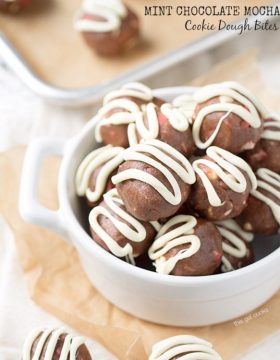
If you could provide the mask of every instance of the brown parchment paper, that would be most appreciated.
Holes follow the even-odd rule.
[[[31,297],[40,306],[88,337],[98,340],[121,360],[143,360],[147,358],[153,343],[163,338],[177,334],[193,334],[207,339],[212,342],[217,350],[225,360],[230,360],[275,331],[280,328],[280,293],[274,296],[266,305],[239,319],[238,325],[232,321],[223,324],[201,328],[174,328],[157,325],[136,319],[113,306],[104,299],[92,286],[83,272],[75,250],[61,238],[47,230],[27,224],[20,218],[17,208],[20,173],[25,147],[17,147],[0,155],[0,211],[4,216],[14,232],[20,259],[26,278]],[[219,65],[209,74],[195,81],[199,85],[211,82],[231,79],[238,80],[257,92],[258,96],[276,111],[280,111],[280,99],[275,98],[264,86],[255,64],[255,53],[247,53]],[[56,178],[59,165],[59,160],[55,158],[49,158],[44,165],[41,177],[40,194],[42,202],[52,208],[57,207]]]

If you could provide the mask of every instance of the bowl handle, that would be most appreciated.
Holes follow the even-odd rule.
[[[41,137],[35,140],[28,146],[24,160],[20,186],[19,201],[19,211],[24,220],[33,224],[45,227],[50,228],[67,239],[68,237],[60,216],[60,210],[51,210],[45,207],[40,204],[37,196],[38,188],[39,176],[43,159],[49,155],[56,155],[63,156],[66,141],[61,139]]]

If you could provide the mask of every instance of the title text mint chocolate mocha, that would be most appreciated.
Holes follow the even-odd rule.
[[[179,16],[259,16],[257,15],[266,16],[280,16],[280,6],[246,6],[242,7],[237,5],[235,6],[171,6],[145,6],[144,11],[145,16],[169,16],[175,14]]]

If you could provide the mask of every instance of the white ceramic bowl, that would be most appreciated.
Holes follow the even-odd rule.
[[[50,228],[64,236],[78,251],[82,265],[88,277],[94,286],[112,303],[129,313],[145,320],[168,325],[181,326],[201,326],[223,322],[240,316],[254,309],[269,299],[280,288],[280,248],[276,249],[278,240],[270,241],[258,241],[257,254],[269,254],[253,264],[242,269],[230,273],[201,277],[178,277],[158,274],[140,268],[134,267],[115,257],[104,250],[93,241],[81,224],[82,220],[79,208],[79,203],[75,194],[74,178],[77,167],[85,155],[97,146],[94,139],[93,131],[95,124],[92,122],[87,124],[79,134],[66,143],[62,140],[41,138],[32,143],[28,148],[24,164],[20,194],[20,211],[24,219],[32,223]],[[58,180],[59,210],[55,211],[48,210],[38,203],[36,195],[40,168],[43,158],[51,154],[58,154],[63,157]],[[193,91],[191,88],[166,88],[155,91],[155,95],[170,100],[176,96]]]

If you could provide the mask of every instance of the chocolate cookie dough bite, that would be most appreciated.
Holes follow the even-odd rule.
[[[19,12],[30,4],[32,0],[0,0],[0,11],[11,13],[17,13]]]
[[[247,205],[247,201],[251,190],[255,190],[257,186],[256,178],[250,166],[241,158],[227,151],[217,147],[212,146],[207,149],[206,156],[198,159],[193,162],[193,168],[197,176],[197,181],[193,186],[189,201],[194,210],[209,220],[220,220],[233,218],[239,215]]]
[[[223,255],[222,259],[221,272],[227,272],[242,268],[254,262],[254,253],[252,248],[251,243],[254,237],[253,233],[243,231],[235,221],[231,219],[232,220],[225,220],[214,223],[222,236],[222,241]]]
[[[189,157],[195,152],[195,147],[189,122],[189,119],[180,108],[178,108],[171,103],[167,103],[159,99],[154,99],[154,101],[144,105],[141,108],[142,112],[135,114],[135,122],[128,125],[128,137],[130,146],[137,144],[142,139],[146,140],[151,139],[157,139],[170,145],[184,155]]]
[[[260,141],[256,145],[254,149],[245,152],[244,155],[245,160],[249,163],[254,170],[261,168],[267,168],[277,173],[280,173],[280,116],[275,114],[264,121],[264,132],[262,133]]]
[[[222,239],[220,234],[214,224],[202,219],[198,219],[189,215],[177,215],[169,220],[162,226],[148,252],[150,259],[153,260],[157,272],[163,274],[169,274],[179,276],[193,276],[210,275],[214,273],[216,269],[220,266],[223,253],[222,250]]]
[[[95,52],[103,56],[114,57],[122,54],[133,47],[138,43],[140,36],[140,25],[138,16],[120,0],[83,0],[81,8],[76,17],[74,22],[74,26],[77,31],[81,32],[87,44],[96,51]]]
[[[96,141],[117,146],[127,147],[137,144],[143,139],[158,139],[172,146],[186,156],[190,156],[194,153],[195,148],[189,123],[189,119],[180,109],[173,105],[153,96],[152,90],[140,83],[132,83],[124,85],[121,89],[112,92],[105,96],[103,106],[99,111],[96,117],[97,124],[95,132]]]
[[[77,195],[81,197],[85,197],[89,206],[92,207],[98,203],[102,198],[103,194],[114,187],[111,181],[111,176],[117,172],[118,167],[123,160],[122,157],[123,148],[119,147],[115,147],[108,145],[95,150],[94,150],[85,157],[78,168],[75,181]]]
[[[221,356],[214,350],[212,344],[208,342],[203,339],[193,336],[189,335],[179,335],[177,336],[171,337],[160,341],[153,346],[151,354],[148,360],[193,360],[222,360]]]
[[[195,182],[195,175],[191,165],[185,157],[169,145],[158,140],[148,140],[129,148],[123,152],[124,163],[120,165],[117,175],[112,177],[112,181],[115,185],[127,211],[138,219],[145,221],[156,221],[162,218],[167,218],[173,215],[188,198],[190,191],[190,185]]]
[[[97,142],[106,144],[110,144],[114,146],[120,146],[126,148],[129,146],[128,133],[128,125],[135,122],[136,115],[141,113],[141,105],[146,104],[153,101],[154,98],[151,89],[140,83],[130,83],[117,90],[111,92],[104,97],[103,106],[94,118],[97,123],[95,130],[95,137]]]
[[[135,265],[135,258],[145,253],[150,245],[160,226],[157,222],[145,222],[137,220],[127,212],[122,201],[119,196],[116,189],[113,189],[104,195],[104,200],[97,206],[90,211],[89,218],[90,230],[93,238],[99,245],[117,257],[125,259],[128,262]]]
[[[265,168],[261,168],[256,171],[257,179],[257,189],[252,190],[248,200],[248,205],[244,210],[240,216],[236,219],[240,226],[246,231],[250,231],[258,234],[267,235],[271,235],[275,234],[279,231],[280,221],[280,175]]]
[[[22,360],[61,360],[65,359],[86,360],[93,360],[83,338],[69,334],[64,328],[60,328],[58,329],[37,329],[30,333],[25,342],[22,354]]]
[[[263,120],[268,113],[264,106],[261,103],[252,93],[240,84],[233,82],[225,82],[220,84],[208,85],[198,90],[194,95],[194,99],[197,104],[193,117],[193,136],[196,146],[200,149],[205,149],[210,146],[214,145],[236,154],[240,153],[246,150],[253,149],[260,138],[263,130]]]

